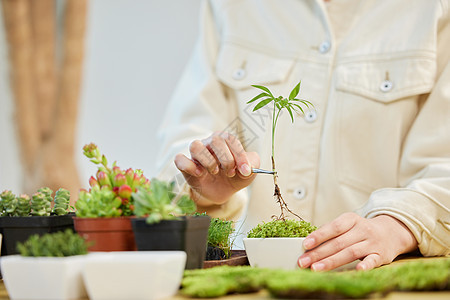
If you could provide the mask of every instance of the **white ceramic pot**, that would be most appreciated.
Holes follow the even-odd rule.
[[[18,255],[2,256],[0,260],[3,280],[10,299],[43,299],[47,300],[58,299],[75,299],[86,298],[87,294],[82,279],[82,270],[86,255],[63,257],[25,257]]]
[[[271,268],[278,268],[290,270],[299,268],[298,263],[298,259],[305,251],[302,245],[305,238],[244,238],[243,241],[249,262],[252,267]]]
[[[98,300],[131,299],[135,300],[144,299],[158,299],[170,297],[176,294],[179,288],[182,278],[186,261],[186,253],[183,251],[131,251],[127,252],[95,252],[88,254],[83,272],[83,277],[90,300]]]

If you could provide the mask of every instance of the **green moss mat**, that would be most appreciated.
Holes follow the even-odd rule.
[[[289,271],[254,268],[247,266],[234,267],[224,266],[209,269],[193,270],[186,271],[182,283],[181,293],[190,297],[203,298],[212,298],[234,293],[246,293],[255,292],[265,288],[275,297],[285,298],[364,298],[376,294],[386,294],[392,291],[415,291],[448,290],[450,275],[450,258],[435,258],[431,259],[422,259],[418,261],[405,261],[368,271],[324,272],[313,272],[309,270],[297,270]]]

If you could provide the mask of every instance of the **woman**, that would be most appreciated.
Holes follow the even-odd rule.
[[[200,36],[195,51],[170,104],[161,131],[163,139],[161,176],[169,179],[180,171],[200,209],[214,216],[241,220],[244,233],[261,221],[266,221],[280,210],[272,197],[273,189],[270,176],[251,174],[251,167],[271,168],[270,153],[270,109],[256,114],[246,102],[258,93],[251,85],[265,85],[276,94],[286,96],[300,79],[302,83],[300,97],[311,101],[316,109],[296,118],[294,125],[287,114],[280,117],[276,135],[276,159],[281,191],[290,209],[312,223],[322,226],[305,240],[304,245],[308,251],[299,259],[299,266],[316,270],[329,270],[361,258],[355,268],[365,270],[391,262],[397,255],[418,249],[425,256],[449,255],[450,251],[450,66],[450,24],[449,1],[379,1],[333,0],[326,3],[318,0],[254,1],[210,1],[203,4]]]

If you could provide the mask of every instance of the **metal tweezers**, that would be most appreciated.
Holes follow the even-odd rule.
[[[256,168],[252,168],[252,173],[265,174],[274,174],[277,172],[266,170]]]

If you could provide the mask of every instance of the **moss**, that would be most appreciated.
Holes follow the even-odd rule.
[[[223,266],[206,269],[193,270],[185,271],[181,293],[189,297],[207,298],[218,297],[233,293],[244,293],[255,292],[265,288],[276,298],[363,298],[378,294],[386,294],[392,291],[448,290],[450,277],[450,258],[432,258],[434,259],[398,263],[367,271],[325,272],[313,272],[308,269],[301,269],[288,271],[277,269],[264,269],[245,266],[235,267]]]
[[[250,231],[247,236],[249,238],[258,238],[281,237],[305,237],[318,228],[312,225],[308,222],[304,221],[288,220],[271,220],[273,221],[260,223]]]
[[[190,270],[185,271],[185,275],[183,280],[181,293],[187,296],[201,298],[207,298],[218,297],[233,293],[246,293],[255,292],[263,288],[267,270],[265,269],[252,268],[248,266],[239,266],[235,267],[225,266],[204,269]]]

